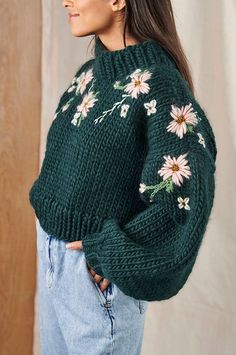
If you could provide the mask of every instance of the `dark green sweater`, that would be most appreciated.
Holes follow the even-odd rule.
[[[94,57],[80,67],[66,91],[62,94],[48,134],[45,155],[40,173],[29,192],[29,199],[42,226],[47,233],[65,241],[83,240],[83,249],[88,262],[96,272],[114,283],[127,295],[149,301],[167,299],[177,294],[186,282],[195,262],[209,219],[213,204],[215,188],[215,164],[217,152],[214,133],[206,115],[178,70],[173,59],[161,45],[150,40],[115,51],[108,51],[97,37]]]

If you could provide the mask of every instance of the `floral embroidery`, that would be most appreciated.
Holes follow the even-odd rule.
[[[151,71],[146,70],[142,71],[141,69],[137,69],[125,78],[130,80],[129,81],[127,84],[122,85],[122,81],[116,81],[113,85],[114,89],[123,91],[122,98],[121,100],[113,104],[112,108],[102,112],[102,114],[94,120],[95,124],[102,121],[107,115],[112,115],[113,111],[121,107],[120,117],[125,117],[127,113],[127,110],[130,105],[124,105],[125,101],[130,98],[133,99],[137,99],[140,94],[146,94],[149,92],[150,88],[149,84],[146,81],[150,79],[152,75]],[[131,77],[131,82],[130,79]]]
[[[204,149],[206,147],[204,138],[203,138],[202,134],[198,132],[197,134],[199,137],[199,138],[198,142],[204,146]]]
[[[201,119],[196,111],[193,111],[192,103],[191,102],[187,105],[183,106],[180,108],[175,105],[171,105],[171,109],[170,114],[173,119],[166,128],[168,132],[175,133],[181,140],[187,132],[194,133],[194,126],[196,126]],[[145,103],[144,102],[144,106],[147,110],[147,115],[149,116],[156,113],[156,100],[154,99],[149,102]],[[197,132],[195,133],[201,138],[197,141],[206,149],[205,141],[201,133]]]
[[[66,111],[74,100],[76,96],[84,94],[85,90],[92,79],[92,82],[87,94],[85,94],[80,105],[77,106],[76,112],[73,117],[71,121],[72,124],[79,126],[82,120],[87,116],[89,111],[94,105],[96,101],[99,101],[96,97],[99,92],[94,93],[92,90],[95,80],[93,73],[93,68],[91,68],[87,71],[81,73],[79,77],[74,77],[71,82],[71,85],[67,91],[69,93],[75,90],[75,95],[68,100],[62,107],[61,110],[62,112]],[[60,110],[55,113],[53,119],[56,118]]]
[[[193,126],[195,126],[198,122],[197,115],[196,117],[196,112],[192,112],[193,110],[192,103],[189,103],[189,104],[180,108],[174,105],[171,105],[172,109],[170,113],[170,115],[174,118],[167,127],[167,131],[169,132],[176,133],[178,137],[182,139],[184,134],[186,134],[187,131],[192,132],[193,130]]]
[[[96,101],[98,101],[97,97],[96,99],[97,92],[95,95],[94,92],[89,92],[89,93],[85,95],[81,104],[77,106],[77,111],[74,115],[72,120],[71,123],[77,126],[79,126],[83,118],[87,117],[88,113],[89,112],[91,107],[93,107]]]
[[[128,110],[130,106],[130,105],[125,104],[121,106],[121,111],[120,116],[122,117],[126,117],[127,115]]]
[[[93,78],[93,69],[91,68],[86,72],[82,72],[81,75],[77,78],[78,77],[74,77],[71,84],[72,84],[68,90],[66,91],[70,92],[74,91],[76,88],[76,94],[80,93],[81,95],[85,90],[87,85]]]
[[[187,210],[190,210],[190,206],[188,205],[189,201],[189,197],[187,197],[183,199],[182,197],[178,197],[177,200],[179,202],[178,206],[181,210],[183,208]]]
[[[140,185],[139,192],[142,193],[145,191],[146,191],[147,187],[146,184],[142,183],[140,183]]]
[[[67,101],[65,105],[63,105],[62,110],[62,112],[66,111],[70,105],[70,104],[73,100],[73,98],[69,98],[71,99]]]
[[[137,98],[140,93],[144,93],[146,94],[149,92],[150,88],[149,84],[145,82],[148,80],[149,80],[152,74],[147,70],[146,69],[143,73],[140,69],[138,69],[130,75],[131,79],[132,79],[131,82],[126,85],[124,91],[130,93],[132,98],[138,99]]]
[[[165,188],[168,193],[173,192],[174,184],[180,186],[184,183],[183,177],[188,179],[192,175],[188,164],[188,160],[185,159],[188,153],[184,153],[186,154],[181,154],[178,158],[169,156],[164,156],[165,162],[162,167],[162,168],[158,170],[158,174],[164,178],[159,184],[153,185],[147,185],[143,183],[140,183],[139,192],[142,193],[148,190],[153,190],[150,196],[150,202],[157,192],[162,189]]]
[[[156,103],[157,103],[155,99],[153,100],[149,101],[151,102],[144,103],[144,106],[147,110],[147,114],[148,116],[152,114],[156,113],[157,109],[156,108]]]
[[[74,77],[71,83],[71,85],[67,91],[68,92],[70,93],[71,92],[75,89],[77,85],[74,85],[77,83],[77,79],[79,78],[75,77]]]
[[[88,72],[83,72],[80,76],[77,81],[77,87],[75,93],[77,96],[80,92],[80,94],[85,94],[83,95],[81,104],[77,105],[76,110],[71,121],[72,124],[78,127],[81,123],[83,119],[87,117],[89,112],[92,107],[94,107],[95,103],[99,99],[95,97],[99,94],[98,90],[97,92],[92,91],[92,89],[94,85],[95,79],[93,75],[93,70],[92,68],[87,71]],[[83,93],[92,79],[91,85],[87,93]],[[74,99],[73,97],[72,100]]]

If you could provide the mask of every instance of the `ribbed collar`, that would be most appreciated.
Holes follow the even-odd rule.
[[[103,80],[107,80],[111,81],[116,79],[121,78],[126,75],[139,68],[143,68],[148,67],[153,64],[164,64],[168,66],[173,66],[174,61],[173,60],[168,53],[158,42],[151,39],[146,40],[136,44],[127,46],[128,47],[119,50],[109,51],[102,42],[99,37],[95,37],[95,53],[94,68],[96,75]]]

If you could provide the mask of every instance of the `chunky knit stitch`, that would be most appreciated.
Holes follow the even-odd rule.
[[[167,299],[177,294],[187,280],[195,262],[212,211],[215,188],[215,164],[217,152],[214,134],[206,114],[193,95],[170,55],[159,43],[149,40],[114,51],[108,51],[99,38],[96,38],[95,57],[81,65],[73,79],[60,99],[48,134],[45,155],[40,173],[29,192],[29,199],[42,226],[47,233],[65,241],[82,240],[87,261],[97,273],[113,282],[126,294],[135,298],[151,301]]]

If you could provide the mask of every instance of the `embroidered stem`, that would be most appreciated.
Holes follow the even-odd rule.
[[[116,102],[111,109],[104,111],[102,115],[101,115],[97,118],[94,120],[95,124],[102,121],[105,117],[106,115],[110,115],[115,109],[120,107],[123,103],[130,95],[123,94],[122,97],[124,97],[120,102]]]
[[[153,191],[150,196],[151,199],[155,196],[157,192],[164,188],[165,188],[168,193],[173,192],[173,182],[171,177],[164,181],[162,181],[158,184],[154,185],[146,185],[145,190],[153,190]]]

